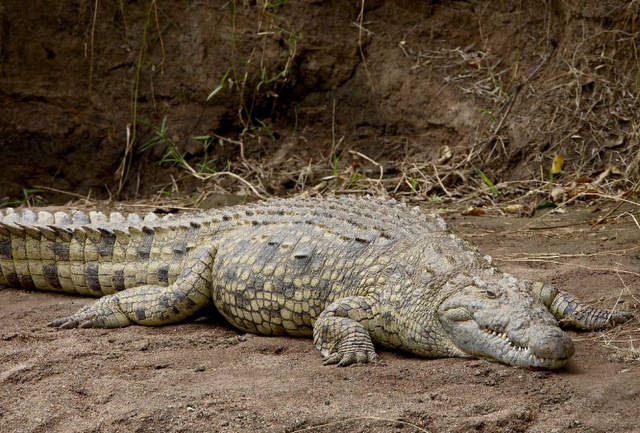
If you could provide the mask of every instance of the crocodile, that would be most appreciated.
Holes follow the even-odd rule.
[[[574,352],[574,344],[559,324],[593,331],[631,319],[631,311],[599,309],[585,304],[569,293],[540,282],[524,280],[498,270],[478,249],[451,231],[443,219],[393,200],[347,197],[277,199],[186,215],[129,214],[73,211],[55,212],[7,209],[0,214],[0,285],[100,297],[74,314],[54,320],[48,325],[61,328],[115,328],[135,324],[156,326],[179,322],[211,303],[230,324],[243,331],[267,335],[311,336],[327,364],[347,365],[377,360],[374,344],[426,357],[479,357],[516,366],[554,369],[563,367]]]

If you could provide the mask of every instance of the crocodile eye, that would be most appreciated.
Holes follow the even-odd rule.
[[[485,290],[482,292],[484,296],[490,299],[494,299],[497,298],[497,294],[494,291],[490,290]]]

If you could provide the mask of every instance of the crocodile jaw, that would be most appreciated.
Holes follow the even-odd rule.
[[[498,357],[487,354],[488,350],[479,352],[474,356],[487,357],[511,365],[522,367],[531,367],[551,369],[556,369],[564,367],[568,361],[569,357],[573,354],[573,350],[569,350],[564,354],[560,354],[558,358],[550,357],[538,356],[532,348],[520,346],[512,341],[506,333],[492,330],[485,328],[481,330],[485,334],[484,338],[494,353],[498,353]]]
[[[542,305],[531,302],[525,302],[511,303],[503,299],[487,299],[477,296],[477,288],[465,288],[461,293],[452,295],[441,304],[438,310],[438,316],[441,324],[448,337],[457,348],[469,356],[480,357],[515,366],[554,369],[563,368],[574,352],[573,343],[566,333],[559,328],[555,320]]]

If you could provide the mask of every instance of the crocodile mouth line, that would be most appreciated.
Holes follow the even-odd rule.
[[[534,354],[529,347],[521,346],[512,341],[505,333],[488,328],[480,328],[484,333],[492,337],[493,341],[506,345],[511,352],[515,352],[516,356],[523,360],[533,361],[533,363],[545,366],[553,365],[554,366],[562,366],[568,361],[568,357],[560,358],[550,358],[540,357]]]

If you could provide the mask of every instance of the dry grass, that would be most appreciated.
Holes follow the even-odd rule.
[[[403,38],[397,47],[412,64],[407,73],[421,72],[441,80],[441,91],[451,86],[483,107],[484,119],[465,146],[442,146],[435,152],[416,152],[403,136],[384,138],[383,151],[376,154],[362,148],[348,132],[340,136],[335,124],[335,98],[332,109],[331,142],[313,146],[301,131],[287,137],[288,143],[273,143],[268,127],[254,114],[267,103],[275,106],[279,91],[288,87],[290,70],[299,53],[295,26],[279,13],[279,2],[260,1],[250,11],[255,15],[251,49],[242,50],[238,45],[241,34],[235,11],[242,3],[233,1],[224,7],[231,9],[233,57],[229,66],[230,79],[221,83],[221,92],[235,92],[240,133],[222,135],[212,134],[225,149],[234,148],[237,154],[212,174],[192,169],[201,155],[190,155],[191,165],[183,166],[186,172],[170,171],[165,184],[158,185],[158,200],[188,194],[187,205],[199,205],[210,195],[231,193],[262,198],[278,195],[366,193],[385,196],[390,195],[409,201],[437,202],[445,207],[463,208],[474,204],[499,210],[511,204],[523,205],[522,215],[531,215],[542,200],[548,200],[563,208],[579,200],[605,199],[622,202],[637,197],[640,178],[640,119],[637,108],[640,94],[637,18],[640,14],[640,3],[635,0],[609,12],[611,19],[586,28],[569,23],[560,53],[556,31],[560,23],[548,1],[542,14],[537,7],[521,2],[512,13],[515,20],[512,37],[516,48],[507,53],[498,49],[488,24],[496,9],[489,2],[474,10],[478,39],[465,46],[452,46],[445,40],[419,46]],[[159,26],[157,2],[149,1],[140,47],[132,103],[132,121],[127,130],[123,159],[117,173],[118,186],[115,195],[119,196],[127,179],[139,139],[136,113],[137,89],[147,38],[154,21],[164,59],[164,47]],[[361,1],[352,24],[357,28],[357,49],[370,91],[377,93],[376,75],[363,49],[377,35],[367,28],[365,0]],[[551,178],[547,173],[554,153],[560,152],[568,164],[562,174]],[[100,2],[95,2],[90,28],[90,84],[93,73],[94,32]],[[274,56],[273,41],[277,36],[285,47],[274,55],[282,60],[273,71],[269,56]],[[516,167],[527,174],[515,180],[510,176]],[[483,181],[480,171],[495,183],[495,190]],[[236,66],[240,63],[255,65],[256,71]],[[194,188],[188,178],[194,177],[201,182]],[[263,78],[252,77],[259,69]],[[542,19],[543,25],[530,24]],[[518,137],[513,130],[524,131]]]

